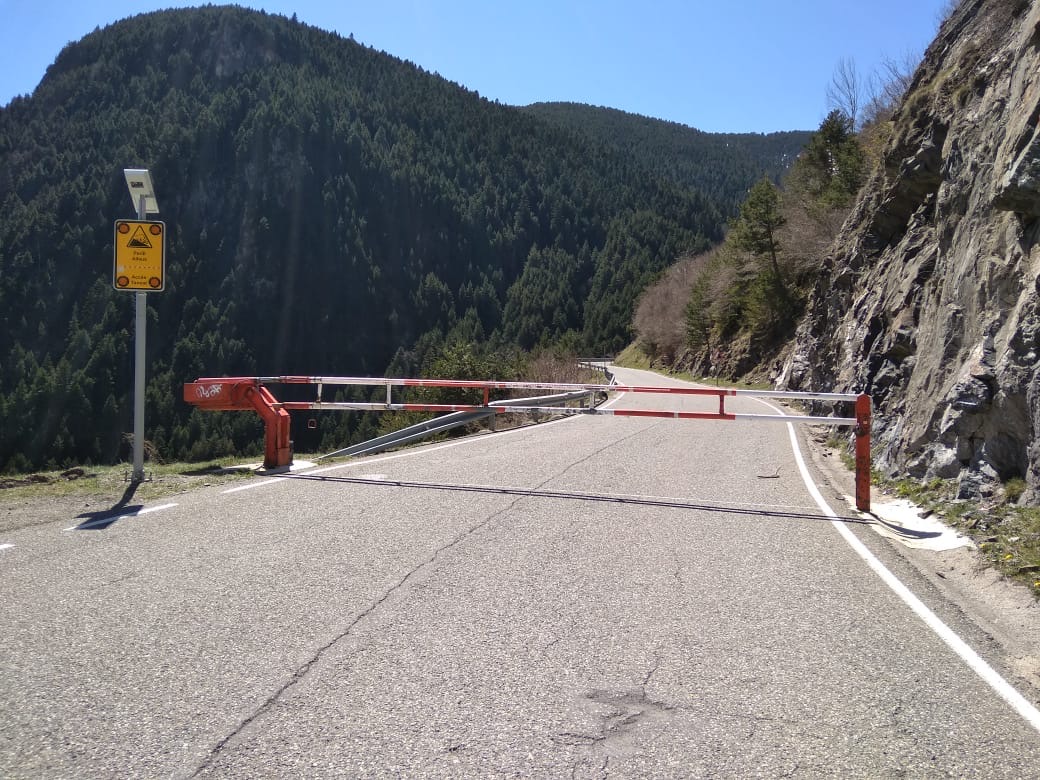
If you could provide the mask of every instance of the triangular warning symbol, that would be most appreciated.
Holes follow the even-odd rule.
[[[128,248],[144,248],[151,249],[152,245],[141,225],[138,225],[127,245]]]

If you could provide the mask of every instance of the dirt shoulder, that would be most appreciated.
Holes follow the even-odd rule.
[[[129,469],[118,467],[93,468],[89,467],[71,469],[59,472],[42,472],[29,475],[0,477],[0,534],[54,521],[85,522],[105,514],[118,513],[121,508],[144,504],[211,485],[252,478],[253,470],[216,464],[196,466],[181,465],[146,468],[146,481],[135,485],[129,481]]]

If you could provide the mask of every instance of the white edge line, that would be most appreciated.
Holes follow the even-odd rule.
[[[1040,733],[1040,711],[982,658],[929,608],[873,554],[837,516],[824,499],[811,477],[804,461],[793,425],[788,422],[787,426],[794,456],[804,483],[810,494],[821,510],[832,519],[831,524],[849,545],[899,598],[954,652],[1028,723]],[[770,403],[758,401],[775,409]]]
[[[65,531],[88,530],[94,526],[109,523],[113,523],[121,520],[135,517],[179,506],[177,503],[167,503],[169,504],[158,505],[150,507],[145,507],[135,512],[101,518],[64,529]]]

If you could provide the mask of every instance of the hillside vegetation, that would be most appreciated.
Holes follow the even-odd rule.
[[[737,134],[703,132],[678,123],[662,121],[613,109],[573,103],[533,103],[523,111],[552,123],[581,133],[622,152],[650,172],[707,195],[727,218],[736,215],[751,186],[762,176],[779,183],[813,133],[806,131],[793,131],[764,134],[751,133]]]
[[[650,359],[666,366],[689,369],[701,375],[720,374],[735,378],[754,372],[764,372],[791,338],[830,246],[865,179],[869,161],[863,137],[854,133],[851,117],[834,109],[822,123],[779,186],[765,176],[750,189],[724,241],[707,252],[684,257],[641,294],[633,321],[640,345]]]
[[[479,365],[520,368],[516,350],[552,345],[609,353],[629,342],[634,302],[646,285],[679,256],[701,253],[722,238],[724,223],[753,169],[755,179],[795,153],[796,139],[759,138],[764,145],[738,175],[713,185],[655,171],[625,143],[607,141],[531,112],[500,105],[403,61],[289,19],[233,7],[210,7],[145,14],[101,29],[63,49],[35,93],[0,110],[0,471],[119,458],[130,426],[133,296],[112,290],[113,219],[134,215],[121,174],[124,167],[150,168],[167,228],[167,288],[149,296],[147,437],[162,458],[205,458],[258,446],[260,427],[252,415],[203,415],[180,402],[181,383],[205,375],[420,373],[446,354],[471,354]],[[293,429],[298,449],[340,446],[365,434],[373,422],[344,415],[317,430]]]

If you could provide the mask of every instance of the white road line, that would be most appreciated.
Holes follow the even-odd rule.
[[[804,461],[793,425],[787,423],[793,453],[805,486],[821,511],[832,518],[832,525],[850,546],[882,580],[952,650],[1027,722],[1036,730],[1040,732],[1040,711],[1026,699],[932,611],[871,552],[833,512],[814,483]]]
[[[171,508],[178,506],[178,503],[167,503],[169,504],[159,505],[151,507],[142,508],[139,512],[135,513],[138,515],[148,514],[154,512],[163,510]]]
[[[0,551],[12,548],[16,545],[8,543],[7,543],[3,544],[0,544]]]
[[[233,488],[228,489],[221,491],[224,494],[230,494],[253,489],[267,485],[278,483],[283,481],[283,480],[276,478],[255,483],[251,483]]]
[[[615,397],[609,400],[600,406],[600,408],[606,409],[610,408],[624,397],[627,393],[618,393]]]
[[[114,516],[104,517],[64,529],[65,531],[84,530],[91,530],[93,527],[110,524],[118,521],[135,517],[179,506],[177,503],[167,503],[169,504],[158,505],[150,507],[145,507],[135,512]]]

